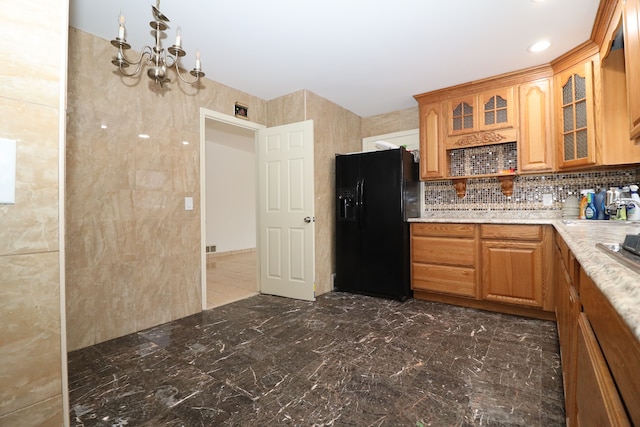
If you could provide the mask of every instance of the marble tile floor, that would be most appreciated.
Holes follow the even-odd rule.
[[[564,426],[564,411],[560,359],[555,323],[414,300],[400,302],[336,292],[322,295],[314,303],[259,295],[107,342],[69,353],[70,418],[72,426],[259,426],[282,425],[315,426]]]
[[[258,294],[257,287],[257,276],[256,254],[255,250],[251,250],[238,253],[228,254],[207,258],[207,308],[210,309],[253,296]]]

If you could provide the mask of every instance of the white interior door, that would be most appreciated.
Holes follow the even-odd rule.
[[[313,120],[265,129],[258,131],[258,230],[260,258],[260,287],[262,293],[312,301],[315,300],[314,207],[313,130]]]

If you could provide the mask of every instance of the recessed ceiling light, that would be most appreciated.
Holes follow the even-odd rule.
[[[182,144],[185,145],[189,145],[189,142],[187,141],[182,141]]]
[[[528,48],[529,53],[530,52],[540,52],[545,50],[550,47],[551,43],[547,40],[544,40],[537,42]]]
[[[103,124],[101,126],[102,129],[107,129],[107,125]]]
[[[138,137],[143,139],[147,139],[151,137],[150,136],[146,134],[139,134]]]
[[[535,3],[538,2],[542,2],[545,0],[532,0],[530,1]]]

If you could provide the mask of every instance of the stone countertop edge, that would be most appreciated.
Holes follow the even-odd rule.
[[[640,234],[640,222],[571,220],[563,220],[553,215],[544,215],[537,218],[525,217],[521,218],[496,216],[492,218],[488,215],[476,215],[476,212],[465,212],[468,216],[444,217],[438,216],[407,219],[411,223],[455,223],[552,225],[564,240],[586,273],[595,283],[629,327],[633,334],[640,340],[640,275],[612,258],[595,247],[596,243],[622,243],[626,234]]]

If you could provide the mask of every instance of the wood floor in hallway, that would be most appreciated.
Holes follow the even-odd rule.
[[[253,296],[258,294],[257,285],[257,262],[255,249],[250,251],[237,252],[226,254],[221,254],[207,259],[207,309],[221,306]]]

